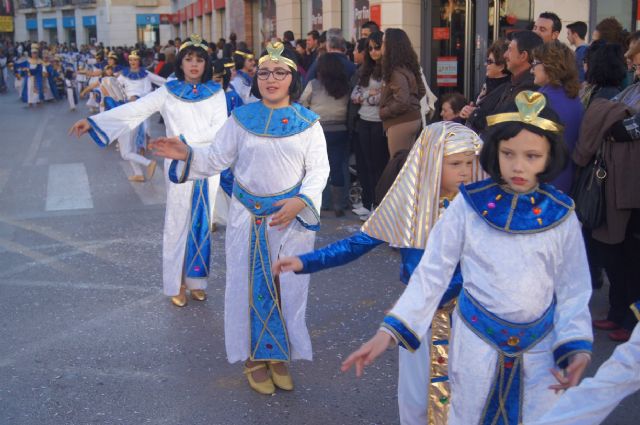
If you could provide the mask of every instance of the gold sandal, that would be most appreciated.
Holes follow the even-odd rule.
[[[287,374],[278,374],[273,366],[275,364],[285,363],[286,362],[275,361],[271,361],[268,363],[268,367],[271,373],[271,378],[274,384],[279,388],[283,390],[290,391],[294,389],[294,385],[290,374],[287,367]]]
[[[260,382],[256,382],[252,376],[252,372],[268,367],[265,363],[260,363],[252,367],[248,367],[245,362],[244,371],[242,372],[246,375],[249,382],[250,387],[257,392],[261,394],[268,395],[275,393],[275,388],[274,383],[271,378],[268,377],[266,381]]]
[[[175,306],[180,307],[184,307],[187,303],[186,290],[186,286],[182,285],[180,289],[180,291],[179,295],[171,297],[171,301]]]

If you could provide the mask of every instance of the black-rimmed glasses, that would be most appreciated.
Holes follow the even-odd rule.
[[[282,69],[277,69],[272,71],[267,69],[259,69],[256,73],[257,78],[261,80],[267,80],[272,73],[274,78],[274,79],[280,81],[284,80],[289,74],[293,72]]]

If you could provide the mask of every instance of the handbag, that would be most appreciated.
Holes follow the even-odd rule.
[[[573,183],[570,193],[575,202],[575,210],[578,217],[583,226],[589,229],[595,229],[604,223],[606,218],[605,182],[607,175],[607,171],[603,153],[605,144],[608,139],[604,139],[601,145],[595,155],[592,163],[578,169],[576,178]]]

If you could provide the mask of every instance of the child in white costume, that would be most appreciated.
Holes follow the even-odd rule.
[[[149,144],[158,155],[179,160],[176,172],[179,181],[210,176],[231,167],[235,178],[226,231],[225,343],[229,362],[245,361],[245,373],[252,389],[263,394],[272,394],[277,386],[288,391],[294,388],[287,365],[291,359],[312,359],[311,343],[305,320],[309,276],[292,275],[278,280],[271,275],[271,260],[312,250],[319,222],[321,194],[326,184],[329,171],[325,140],[317,115],[293,102],[299,95],[301,85],[295,62],[281,43],[267,45],[267,54],[261,57],[252,90],[262,101],[235,108],[209,148],[189,148],[175,138],[159,139]]]
[[[176,68],[180,78],[135,101],[130,102],[76,123],[72,129],[78,135],[88,132],[99,146],[105,146],[137,126],[156,112],[160,112],[165,121],[167,137],[181,135],[191,146],[208,146],[227,117],[225,95],[220,85],[211,81],[211,70],[206,44],[197,37],[193,36],[182,45],[176,60]],[[180,286],[182,281],[190,291],[193,299],[204,300],[209,268],[210,240],[209,236],[216,192],[218,188],[218,177],[178,185],[169,182],[170,160],[165,162],[165,177],[167,197],[163,238],[163,286],[165,295],[171,296],[175,305],[183,307],[186,303],[185,288]]]
[[[296,257],[282,258],[274,266],[274,273],[293,271],[297,273],[310,273],[345,264],[358,258],[385,242],[400,250],[402,261],[400,280],[406,284],[421,258],[430,231],[457,193],[460,184],[478,181],[483,174],[480,169],[477,156],[481,146],[481,140],[475,132],[460,124],[445,121],[432,124],[424,129],[408,156],[404,165],[393,185],[379,206],[358,233],[310,253]],[[431,343],[423,344],[413,353],[401,347],[399,354],[398,401],[401,425],[421,425],[446,423],[450,396],[447,379],[447,361],[450,315],[462,283],[462,276],[457,268],[447,291],[441,301],[431,328],[424,338]]]
[[[566,387],[576,385],[589,361],[592,342],[591,321],[588,306],[591,290],[588,266],[579,224],[570,198],[544,182],[552,180],[566,165],[566,149],[561,139],[562,128],[554,111],[547,107],[543,94],[525,91],[516,96],[516,103],[503,113],[487,117],[493,131],[485,137],[480,162],[491,179],[461,187],[461,196],[456,197],[429,236],[425,252],[404,293],[384,320],[378,333],[343,362],[344,371],[355,365],[357,376],[395,340],[410,350],[417,348],[430,323],[442,295],[446,290],[459,262],[464,281],[453,316],[450,350],[449,376],[452,395],[449,424],[515,424],[536,419],[544,413],[558,396],[548,387],[555,382],[550,370],[556,364],[567,371]]]
[[[615,407],[626,397],[640,390],[640,324],[636,324],[635,328],[628,342],[617,347],[611,357],[601,365],[594,377],[585,379],[579,386],[569,389],[561,396],[556,404],[541,418],[532,422],[526,422],[525,425],[596,425],[602,423]],[[640,300],[630,307],[640,321]],[[562,379],[559,375],[559,380],[562,384]]]

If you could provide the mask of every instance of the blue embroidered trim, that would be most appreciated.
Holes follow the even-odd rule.
[[[574,354],[581,352],[592,353],[592,342],[588,340],[573,340],[571,341],[565,342],[560,345],[553,350],[554,359],[557,365],[562,369],[568,367],[569,362],[569,358]]]
[[[297,221],[304,227],[309,230],[314,231],[320,231],[320,215],[314,206],[310,198],[303,194],[298,194],[294,197],[296,197],[302,200],[306,205],[313,215],[315,222],[309,223],[300,216],[301,215],[296,216]]]
[[[169,167],[168,176],[171,182],[178,184],[187,181],[189,174],[191,164],[193,155],[193,151],[191,147],[187,144],[186,140],[183,135],[178,136],[182,142],[187,146],[188,150],[188,154],[187,159],[183,162],[185,163],[180,177],[177,176],[177,168],[180,161],[176,160],[172,160]]]
[[[211,246],[209,217],[210,215],[208,179],[194,181],[192,194],[191,213],[191,224],[189,234],[187,240],[187,246],[185,258],[185,273],[188,278],[206,278],[209,273]]]
[[[640,301],[639,301],[637,302],[636,302],[630,306],[631,309],[635,315],[638,321],[639,320],[640,322]]]
[[[251,360],[273,360],[290,361],[290,351],[287,331],[280,305],[280,301],[271,270],[271,262],[267,229],[268,225],[266,217],[278,211],[281,207],[275,205],[279,200],[291,198],[297,194],[300,188],[299,184],[288,190],[273,196],[257,196],[244,189],[236,180],[233,189],[233,193],[236,198],[252,215],[250,237],[249,276],[250,300]]]
[[[145,148],[146,150],[146,123],[143,121],[134,131],[136,132],[135,137],[135,145],[137,149]]]
[[[218,92],[221,88],[220,84],[213,81],[209,81],[205,83],[194,84],[190,84],[180,80],[174,80],[166,83],[165,86],[170,94],[182,100],[190,102],[198,102],[209,98]]]
[[[105,132],[97,125],[93,119],[87,118],[88,121],[91,126],[89,133],[93,140],[99,147],[104,148],[109,144],[109,139]]]
[[[227,112],[228,116],[232,114],[230,113],[236,108],[244,105],[244,103],[239,95],[233,88],[233,86],[229,85],[229,89],[225,93],[227,108]]]
[[[458,297],[457,309],[462,319],[468,327],[472,331],[492,347],[506,356],[513,357],[524,353],[543,339],[553,328],[553,322],[555,313],[556,301],[555,297],[548,308],[538,320],[528,323],[515,323],[504,320],[494,315],[478,303],[466,290],[462,290]]]
[[[111,97],[105,95],[104,100],[105,110],[110,110],[114,108],[122,105],[126,103],[126,101],[117,101]]]
[[[420,340],[417,336],[415,332],[410,329],[406,324],[394,315],[387,314],[380,326],[392,332],[400,345],[411,352],[412,352],[419,348],[420,344]]]
[[[548,184],[541,184],[535,189],[528,193],[516,193],[506,190],[491,179],[488,179],[465,186],[461,186],[460,190],[464,198],[480,217],[493,228],[509,233],[535,233],[545,231],[558,225],[568,218],[574,207],[573,200],[565,194]]]
[[[220,174],[220,186],[226,194],[230,197],[232,196],[234,182],[235,178],[231,170],[232,169],[225,169]]]
[[[436,377],[431,379],[431,383],[434,383],[447,382],[449,379],[448,375],[443,375],[445,376]]]
[[[503,354],[499,352],[493,382],[479,422],[482,425],[514,425],[522,423],[523,386],[524,382],[523,375],[523,356],[520,355],[514,358],[505,358]]]
[[[273,109],[267,107],[261,102],[254,102],[237,108],[233,110],[231,114],[239,125],[248,132],[263,137],[286,137],[301,133],[309,128],[319,120],[319,116],[313,112],[296,103],[283,108]]]
[[[124,67],[122,70],[122,74],[123,76],[132,80],[138,80],[142,79],[146,77],[148,73],[146,69],[142,68],[138,71],[133,73],[129,67]]]

